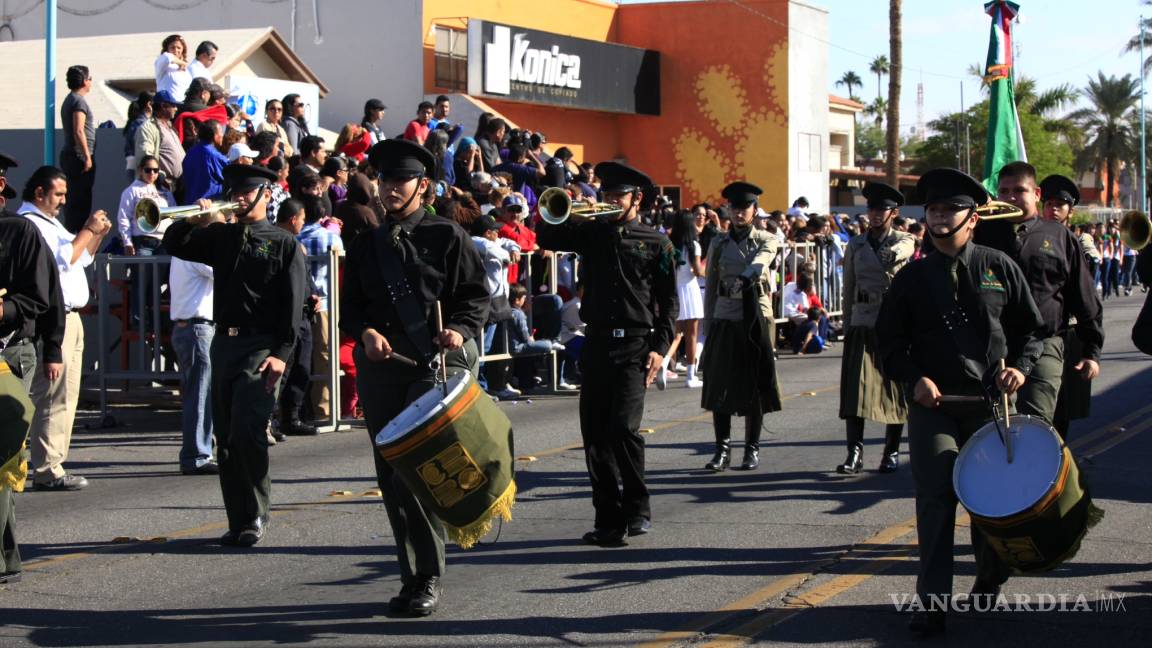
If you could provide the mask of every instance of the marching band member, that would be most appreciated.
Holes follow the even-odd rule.
[[[579,312],[586,325],[586,341],[581,356],[584,381],[580,396],[580,421],[595,510],[594,529],[583,536],[585,542],[601,546],[621,546],[627,537],[648,533],[651,527],[650,497],[644,481],[644,441],[639,432],[646,387],[653,382],[670,345],[678,309],[675,275],[675,253],[669,239],[639,221],[638,214],[644,191],[653,184],[647,174],[615,161],[598,163],[594,174],[601,179],[605,200],[622,210],[616,217],[581,222],[576,215],[560,226],[540,222],[537,242],[544,249],[577,252],[583,259],[585,295]]]
[[[415,616],[428,616],[438,608],[445,565],[445,530],[440,519],[418,501],[393,468],[375,451],[374,437],[381,429],[434,386],[434,372],[429,362],[435,356],[434,343],[446,348],[447,373],[477,372],[479,357],[477,339],[486,321],[490,302],[483,263],[468,233],[454,222],[427,212],[422,202],[435,178],[436,160],[426,148],[407,140],[391,139],[376,143],[369,152],[369,160],[378,175],[379,197],[387,217],[378,228],[355,238],[348,252],[341,296],[340,329],[357,343],[353,353],[357,374],[357,385],[372,445],[376,475],[395,540],[402,581],[400,593],[389,601],[390,611]],[[437,300],[442,304],[444,329],[436,333],[435,310]],[[393,352],[419,361],[414,367],[390,359]]]
[[[279,179],[276,173],[258,165],[227,165],[223,173],[228,195],[239,204],[235,223],[214,222],[200,228],[206,221],[219,220],[219,214],[213,212],[174,221],[164,234],[163,245],[174,257],[211,266],[214,275],[213,308],[216,330],[210,353],[213,433],[217,441],[220,482],[229,528],[220,541],[225,546],[251,547],[261,540],[268,525],[271,490],[266,426],[275,405],[287,361],[291,355],[302,316],[301,309],[307,283],[305,262],[301,247],[292,235],[267,220],[270,185]]]
[[[952,592],[954,527],[958,500],[952,485],[953,468],[960,448],[990,418],[987,405],[944,402],[941,395],[983,396],[986,386],[1011,394],[1020,389],[1041,353],[1042,319],[1020,270],[1005,254],[971,242],[977,219],[976,208],[988,202],[988,194],[979,182],[955,169],[935,169],[921,176],[916,194],[924,197],[927,224],[937,252],[898,271],[882,304],[876,326],[879,354],[885,376],[910,386],[908,419],[911,468],[916,486],[917,531],[919,542],[919,573],[916,592],[926,611],[914,613],[909,628],[923,636],[944,632],[946,609],[938,607]],[[1007,570],[975,526],[970,531],[978,572],[973,594],[994,597],[1007,577]],[[1007,368],[997,369],[1002,358]]]
[[[714,237],[707,259],[704,313],[707,329],[703,358],[704,382],[702,393],[702,408],[712,411],[716,445],[715,455],[704,468],[718,472],[727,469],[730,464],[731,418],[733,414],[745,417],[745,443],[741,470],[753,470],[759,466],[759,445],[764,413],[780,411],[781,405],[775,366],[774,339],[767,322],[772,320],[771,297],[767,288],[769,268],[778,251],[778,240],[770,232],[752,227],[761,188],[746,182],[733,182],[721,194],[729,203],[732,227]]]
[[[868,208],[869,230],[852,238],[847,245],[843,271],[843,320],[847,328],[846,332],[840,380],[840,418],[845,419],[848,457],[836,470],[841,474],[857,473],[862,469],[864,419],[885,423],[885,441],[879,471],[885,473],[896,472],[899,462],[899,447],[907,414],[907,407],[901,386],[882,375],[876,348],[876,321],[882,300],[895,274],[910,261],[915,249],[915,236],[892,229],[892,222],[905,202],[904,195],[887,184],[869,182],[863,189]]]
[[[1084,381],[1090,381],[1099,374],[1099,359],[1104,337],[1101,305],[1081,247],[1073,234],[1063,224],[1039,217],[1040,188],[1037,183],[1035,168],[1025,162],[1014,162],[1004,166],[998,174],[998,200],[1010,203],[1024,212],[1019,218],[985,222],[977,228],[975,242],[993,247],[1009,255],[1022,270],[1044,321],[1043,331],[1044,351],[1019,396],[1017,407],[1020,413],[1039,416],[1051,425],[1054,421],[1065,362],[1064,334],[1072,331],[1080,341],[1083,359],[1073,367]]]

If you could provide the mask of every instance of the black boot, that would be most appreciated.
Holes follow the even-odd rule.
[[[837,472],[843,474],[855,474],[860,472],[862,468],[862,459],[863,443],[854,443],[849,445],[847,458],[843,464],[837,466]]]
[[[745,419],[745,439],[744,454],[740,469],[742,470],[755,470],[759,465],[759,460],[758,456],[760,436],[763,423],[763,413],[757,412],[748,414]]]
[[[903,426],[898,424],[890,424],[886,426],[886,439],[881,462],[879,468],[879,472],[884,473],[892,473],[897,471],[899,466],[899,449],[903,431]]]
[[[705,469],[716,472],[720,472],[729,468],[730,464],[730,440],[727,438],[716,440],[716,450],[714,455],[710,461],[706,464]]]

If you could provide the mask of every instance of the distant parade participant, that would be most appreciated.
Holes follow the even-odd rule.
[[[271,184],[277,181],[278,174],[258,165],[229,165],[224,168],[225,192],[239,204],[235,223],[218,222],[197,228],[204,221],[220,218],[214,213],[174,221],[165,233],[163,245],[174,257],[211,266],[214,278],[213,308],[216,330],[211,349],[211,387],[213,432],[216,439],[221,487],[230,530],[220,538],[224,546],[251,547],[261,540],[268,526],[271,492],[266,426],[275,405],[288,358],[292,352],[302,315],[300,307],[307,286],[305,261],[299,244],[292,235],[267,220]]]
[[[1078,321],[1072,320],[1063,335],[1064,349],[1063,371],[1052,425],[1065,440],[1072,420],[1086,418],[1090,415],[1091,383],[1080,337],[1075,332]],[[1060,175],[1050,175],[1040,182],[1040,196],[1043,201],[1043,217],[1067,226],[1073,210],[1080,200],[1079,189],[1071,179]],[[1092,265],[1085,252],[1082,241],[1073,234],[1080,248],[1080,258],[1087,268],[1087,274],[1094,281]]]
[[[907,406],[901,385],[883,375],[876,346],[876,321],[882,301],[896,273],[910,261],[915,251],[915,236],[894,230],[892,223],[905,201],[904,195],[890,185],[869,182],[862,191],[867,201],[868,230],[850,239],[846,247],[843,270],[843,319],[846,329],[840,380],[840,417],[846,421],[847,458],[836,470],[841,474],[859,473],[863,465],[863,440],[865,419],[885,423],[885,443],[879,468],[882,473],[896,472],[899,464],[899,448],[907,413]]]
[[[717,234],[710,247],[705,274],[704,315],[706,326],[706,337],[702,360],[704,379],[701,403],[703,408],[712,412],[716,446],[714,455],[704,469],[718,472],[728,469],[731,459],[731,419],[734,414],[745,418],[745,441],[741,470],[755,470],[759,465],[759,448],[764,413],[780,411],[781,405],[775,366],[774,341],[767,323],[772,319],[771,295],[767,287],[769,268],[778,251],[778,239],[770,233],[752,226],[762,189],[747,182],[734,182],[724,188],[722,195],[729,203],[731,225],[728,231]]]
[[[1006,252],[1023,271],[1034,299],[1044,319],[1043,331],[1044,351],[1017,401],[1018,412],[1039,417],[1054,425],[1065,362],[1064,336],[1070,332],[1078,338],[1083,358],[1074,367],[1083,381],[1090,381],[1099,374],[1099,360],[1104,338],[1101,302],[1095,290],[1094,278],[1088,273],[1088,263],[1076,238],[1065,226],[1055,221],[1040,218],[1041,191],[1037,181],[1035,168],[1025,162],[1014,162],[1003,166],[998,175],[998,200],[1010,203],[1024,212],[1022,216],[1013,219],[989,221],[977,227],[975,241]]]
[[[876,326],[880,359],[885,376],[909,386],[909,436],[911,469],[915,481],[919,562],[917,594],[924,609],[915,611],[908,627],[917,634],[928,635],[944,633],[946,606],[952,591],[955,516],[958,499],[952,484],[953,468],[960,448],[991,417],[988,404],[944,402],[942,396],[987,396],[986,388],[1011,394],[1020,390],[1041,354],[1043,322],[1020,268],[1001,252],[971,242],[977,219],[976,208],[988,202],[988,194],[979,182],[955,169],[935,169],[923,175],[917,185],[916,195],[924,197],[927,225],[937,252],[898,271],[883,301]],[[970,528],[978,575],[971,594],[995,598],[1009,573],[976,526]],[[1002,359],[1007,368],[998,369]]]
[[[33,377],[38,368],[36,344],[38,340],[38,322],[50,322],[48,339],[39,340],[44,348],[46,362],[39,370],[47,371],[47,362],[58,363],[59,348],[63,333],[62,297],[51,252],[35,226],[24,218],[15,217],[6,211],[0,218],[0,357],[0,502],[0,585],[21,581],[22,564],[15,533],[15,509],[14,492],[23,490],[27,475],[26,441],[33,414],[33,405],[29,398]],[[7,200],[16,198],[15,192],[7,183],[4,172],[18,163],[12,158],[0,152],[0,193]]]
[[[431,364],[437,345],[444,349],[448,376],[469,372],[475,377],[480,356],[477,340],[486,321],[490,302],[482,260],[467,232],[451,220],[430,213],[421,203],[434,183],[437,160],[426,148],[407,140],[391,139],[375,144],[369,152],[369,161],[378,174],[379,199],[387,216],[378,228],[355,238],[347,254],[340,304],[340,329],[357,343],[353,353],[357,376],[357,390],[364,410],[377,479],[394,536],[402,583],[401,591],[387,604],[392,612],[426,617],[438,609],[445,566],[445,530],[441,519],[418,500],[397,471],[375,451],[375,434],[436,384]],[[436,303],[441,303],[443,330],[436,331]],[[392,353],[419,361],[413,367],[392,358]]]
[[[538,243],[545,249],[574,252],[582,256],[584,294],[579,318],[586,323],[586,339],[581,358],[583,382],[580,398],[580,421],[595,510],[594,529],[583,536],[585,542],[600,546],[622,546],[628,537],[648,533],[652,527],[649,493],[644,480],[644,441],[639,433],[646,387],[654,381],[672,340],[678,310],[674,250],[668,238],[638,220],[641,202],[652,181],[643,172],[613,160],[595,166],[605,200],[622,210],[617,216],[585,219],[575,215],[561,225],[539,224]]]

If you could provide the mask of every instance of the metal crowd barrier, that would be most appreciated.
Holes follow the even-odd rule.
[[[164,346],[170,341],[171,324],[169,311],[170,293],[166,286],[172,257],[166,255],[148,256],[124,256],[101,253],[95,258],[95,293],[97,297],[97,370],[100,394],[101,419],[110,422],[108,398],[110,381],[178,381],[182,374],[174,368],[165,368]],[[329,361],[327,374],[313,372],[312,381],[327,380],[329,392],[329,416],[317,425],[320,432],[328,432],[356,423],[355,419],[340,417],[340,373],[339,362],[340,333],[338,328],[339,292],[342,250],[332,250],[329,254],[310,256],[308,262],[328,265],[329,319]],[[121,357],[114,363],[112,354],[118,348]],[[127,278],[130,269],[139,278]],[[113,319],[119,319],[119,327],[114,326]]]

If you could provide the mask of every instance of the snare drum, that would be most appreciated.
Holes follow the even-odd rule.
[[[375,444],[380,455],[393,467],[420,502],[443,521],[450,538],[463,548],[468,548],[490,531],[493,517],[510,520],[516,489],[513,477],[513,443],[511,422],[483,391],[469,373],[463,372],[449,380],[447,397],[439,384],[412,403],[376,435]]]
[[[989,423],[976,432],[963,447],[954,465],[953,484],[958,498],[972,518],[972,525],[980,530],[1004,563],[1022,572],[1037,572],[1049,570],[1075,555],[1089,526],[1089,511],[1096,510],[1082,484],[1080,473],[1069,450],[1052,428],[1040,418],[1022,415],[1011,417],[1009,433],[1014,452],[1013,462],[1008,464],[1005,444],[1001,441],[996,423]]]

